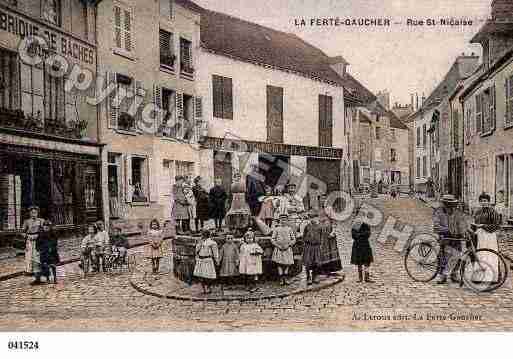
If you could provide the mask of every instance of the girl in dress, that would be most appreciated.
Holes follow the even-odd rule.
[[[313,283],[319,283],[317,276],[318,268],[321,262],[321,252],[320,248],[321,242],[321,229],[318,216],[315,210],[311,210],[309,213],[310,220],[304,231],[303,238],[304,242],[303,261],[307,275],[307,285],[311,285]]]
[[[272,261],[276,263],[278,267],[278,273],[281,279],[281,284],[285,285],[289,284],[286,279],[288,272],[290,266],[294,264],[294,260],[292,247],[296,241],[294,233],[291,228],[283,222],[287,220],[287,216],[283,215],[280,218],[277,228],[276,226],[272,232],[271,243],[273,244],[274,248],[272,256]]]
[[[196,254],[196,260],[193,275],[199,279],[202,285],[203,293],[206,294],[212,293],[210,288],[212,283],[216,278],[216,266],[219,262],[219,253],[217,244],[210,236],[210,232],[207,230],[202,230],[202,237],[196,246],[195,252]]]
[[[160,260],[163,256],[163,251],[162,247],[163,241],[163,233],[160,227],[159,221],[156,219],[152,219],[150,223],[150,228],[148,232],[149,245],[147,247],[147,251],[146,256],[151,259],[152,267],[152,273],[158,273],[160,265]]]
[[[351,264],[358,266],[358,275],[359,277],[358,282],[364,281],[370,283],[374,282],[370,279],[369,270],[370,265],[373,261],[373,256],[371,247],[369,242],[369,238],[371,233],[370,226],[359,218],[356,218],[352,226],[351,232],[353,240],[351,259]],[[364,274],[363,275],[362,266],[364,270]]]
[[[260,202],[262,202],[261,208],[258,217],[270,228],[272,227],[274,216],[274,208],[273,204],[274,198],[272,194],[272,190],[270,186],[266,186],[265,191],[265,196],[261,196],[259,199]]]
[[[251,283],[252,291],[256,291],[256,283],[258,280],[258,276],[262,274],[262,260],[263,250],[258,243],[255,242],[255,236],[254,231],[248,230],[244,237],[244,241],[241,245],[240,250],[240,259],[239,270],[240,274],[245,275],[246,283]]]
[[[230,284],[232,283],[233,278],[239,275],[239,259],[240,251],[239,244],[234,240],[234,236],[229,233],[226,237],[226,241],[223,245],[220,251],[219,259],[220,263],[220,269],[219,276],[223,278],[225,283]]]

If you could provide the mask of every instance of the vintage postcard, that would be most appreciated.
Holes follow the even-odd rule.
[[[259,0],[0,0],[0,332],[87,331],[513,331],[513,27],[513,0],[365,0],[359,1]],[[39,342],[25,339],[6,342],[9,350],[37,350]]]

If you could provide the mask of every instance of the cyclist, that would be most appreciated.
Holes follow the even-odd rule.
[[[468,227],[465,216],[462,211],[458,208],[460,202],[452,195],[443,195],[440,201],[440,205],[434,209],[433,218],[433,230],[439,235],[440,247],[442,257],[440,278],[437,283],[440,284],[445,284],[447,281],[447,276],[449,272],[448,263],[455,251],[460,252],[461,250],[461,242],[448,240],[448,238],[463,238],[466,234]],[[457,270],[453,270],[453,275]]]

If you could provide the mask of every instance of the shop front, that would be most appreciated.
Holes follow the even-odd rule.
[[[56,138],[42,134],[30,133],[5,128],[0,130],[0,246],[10,245],[22,229],[23,221],[29,216],[28,209],[32,204],[40,207],[40,216],[51,221],[59,232],[73,232],[89,223],[102,218],[100,175],[100,158],[101,144],[77,140]]]

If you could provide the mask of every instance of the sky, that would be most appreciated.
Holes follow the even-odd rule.
[[[239,0],[193,0],[199,5],[208,9],[221,12],[282,31],[293,33],[322,50],[330,56],[342,55],[349,63],[348,71],[374,93],[383,90],[390,91],[392,104],[396,102],[404,104],[410,103],[410,94],[415,93],[428,95],[443,78],[456,58],[463,53],[481,55],[481,45],[468,43],[490,15],[491,0]],[[391,20],[391,27],[382,27],[310,26],[310,19],[331,17],[348,18],[386,18]],[[406,26],[407,19],[450,18],[472,20],[472,26]],[[295,26],[295,19],[305,19],[308,26]]]

